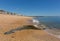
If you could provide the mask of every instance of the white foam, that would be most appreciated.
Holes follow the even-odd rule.
[[[34,19],[33,18],[33,23],[35,23],[39,24],[39,21]]]

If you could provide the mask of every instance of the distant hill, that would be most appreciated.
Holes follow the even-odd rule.
[[[28,16],[31,17],[46,17],[44,16]]]

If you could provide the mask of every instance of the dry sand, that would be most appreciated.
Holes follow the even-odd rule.
[[[18,31],[14,33],[6,35],[4,35],[4,32],[8,31],[12,29],[14,29],[18,27],[23,25],[27,25],[26,21],[27,23],[27,20],[30,20],[32,18],[23,16],[10,15],[4,15],[0,14],[0,41],[60,41],[60,39],[57,38],[48,34],[46,34],[48,33],[42,30],[32,30],[34,29],[27,30],[29,29]]]

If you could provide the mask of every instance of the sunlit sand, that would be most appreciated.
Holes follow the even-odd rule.
[[[12,29],[14,29],[23,25],[27,25],[27,20],[30,20],[31,18],[32,17],[20,16],[12,15],[8,15],[0,14],[0,41],[60,41],[60,39],[57,38],[49,34],[45,31],[44,30],[40,30],[28,29],[23,30],[19,31],[15,31],[17,32],[10,34],[6,35],[3,33]]]

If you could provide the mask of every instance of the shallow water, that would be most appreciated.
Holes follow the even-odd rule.
[[[60,38],[60,16],[48,16],[46,17],[36,17],[35,19],[39,20],[41,24],[45,25],[47,28],[45,31],[47,31],[49,34],[54,36]]]

